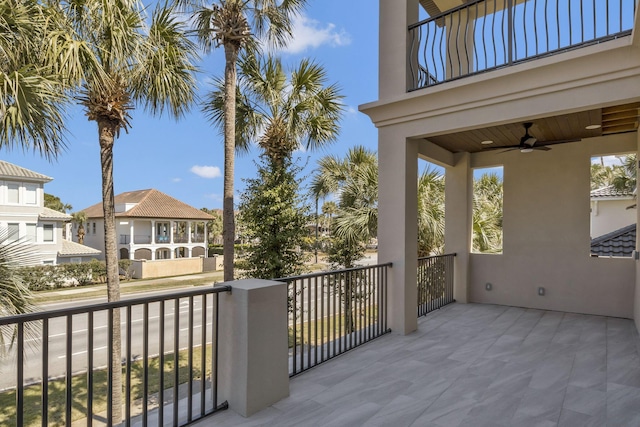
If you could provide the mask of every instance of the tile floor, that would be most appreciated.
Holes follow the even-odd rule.
[[[640,426],[640,341],[632,320],[491,305],[471,304],[452,304],[419,320],[419,330],[407,336],[387,335],[300,375],[291,380],[289,397],[246,419],[229,410],[200,421],[197,426],[430,426],[473,427],[532,426],[621,427]]]

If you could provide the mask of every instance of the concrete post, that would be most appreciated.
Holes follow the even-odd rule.
[[[379,132],[378,150],[379,154],[379,217],[378,234],[380,263],[392,262],[393,266],[389,271],[389,284],[388,319],[389,325],[394,333],[409,334],[417,329],[417,165],[418,145],[416,140],[407,140],[401,135],[388,128],[381,128]]]
[[[471,235],[473,184],[473,175],[470,166],[470,153],[457,153],[454,158],[455,166],[446,168],[445,183],[445,253],[457,253],[454,263],[454,298],[459,302],[464,303],[468,302],[469,263],[471,243]]]
[[[232,285],[232,292],[220,294],[219,355],[219,388],[221,401],[227,400],[230,408],[246,418],[289,395],[287,313],[287,287],[285,283],[254,279],[249,279],[225,283]]]
[[[636,280],[635,284],[634,305],[634,319],[637,330],[640,332],[640,263],[636,258]],[[640,153],[640,132],[637,132],[637,153]],[[636,255],[640,250],[640,239],[636,238]],[[637,213],[637,224],[640,224],[640,209],[636,209]],[[640,162],[635,165],[640,168]],[[637,187],[636,189],[636,195],[637,193]],[[640,172],[638,169],[637,172]]]

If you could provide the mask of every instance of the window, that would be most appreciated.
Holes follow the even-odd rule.
[[[17,223],[9,223],[8,226],[8,236],[7,240],[10,241],[14,241],[18,240],[19,236],[19,224]]]
[[[52,260],[44,260],[43,259],[42,264],[47,265],[54,265],[54,261]]]
[[[43,227],[43,241],[46,242],[53,242],[54,240],[54,228],[53,224],[44,224]]]
[[[25,204],[34,205],[38,204],[37,203],[37,186],[32,184],[27,184],[26,186],[25,184],[25,189],[24,196]]]
[[[473,253],[490,253],[497,254],[502,253],[502,243],[503,239],[502,228],[503,206],[503,167],[495,167],[493,168],[484,168],[474,170],[473,193],[473,222],[472,227],[473,231],[472,250]]]
[[[70,260],[71,263],[82,263],[82,257],[71,257]]]
[[[96,232],[96,224],[94,221],[92,224],[92,232],[95,236]]]
[[[19,184],[15,183],[8,183],[7,186],[7,202],[11,204],[19,204]]]
[[[26,224],[26,239],[31,242],[36,242],[37,240],[37,224]]]

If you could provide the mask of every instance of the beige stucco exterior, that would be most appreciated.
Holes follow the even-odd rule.
[[[591,199],[590,207],[591,217],[591,230],[590,234],[592,238],[598,237],[629,225],[635,223],[637,215],[635,208],[630,208],[636,204],[633,196],[613,199],[603,198]]]
[[[623,317],[634,317],[640,326],[640,292],[636,289],[638,262],[630,259],[590,259],[590,158],[602,154],[637,151],[639,143],[635,132],[594,138],[553,146],[552,151],[527,153],[509,152],[453,153],[430,142],[429,137],[510,123],[523,123],[542,118],[640,101],[640,51],[636,34],[433,86],[407,93],[407,26],[415,22],[418,0],[394,1],[380,0],[380,65],[379,100],[359,107],[379,128],[380,208],[379,262],[394,262],[390,279],[391,329],[405,334],[414,329],[415,307],[408,300],[416,286],[416,273],[411,260],[415,258],[415,166],[418,156],[444,166],[446,171],[446,252],[456,252],[455,297],[458,301],[491,303]],[[471,230],[472,169],[499,165],[504,166],[503,255],[470,254]],[[545,287],[545,296],[538,296],[537,289]],[[487,282],[494,284],[491,291],[484,290]],[[404,182],[405,191],[398,191]]]

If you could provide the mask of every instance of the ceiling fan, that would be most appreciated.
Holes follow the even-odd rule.
[[[529,130],[534,123],[528,122],[523,124],[525,131],[525,135],[520,139],[520,143],[517,145],[507,147],[503,152],[518,150],[523,153],[527,153],[535,150],[546,151],[552,150],[550,147],[542,146],[535,146],[537,139],[529,134]]]
[[[529,134],[529,130],[534,123],[528,122],[522,124],[525,130],[525,134],[520,140],[519,144],[511,146],[503,147],[492,147],[487,150],[491,150],[504,149],[500,153],[509,151],[518,150],[523,153],[527,153],[531,152],[535,150],[544,151],[550,151],[551,147],[546,146],[548,145],[567,142],[572,142],[580,139],[573,139],[553,141],[543,141],[544,145],[535,145],[538,140],[533,136]]]

